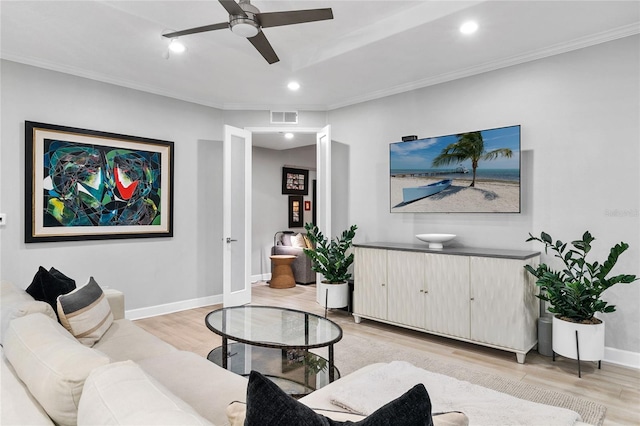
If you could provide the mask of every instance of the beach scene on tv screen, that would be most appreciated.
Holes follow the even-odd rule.
[[[391,212],[407,212],[411,213],[430,212],[454,213],[458,212],[481,213],[485,212],[512,213],[520,213],[520,126],[505,127],[394,143],[390,143],[390,204]]]

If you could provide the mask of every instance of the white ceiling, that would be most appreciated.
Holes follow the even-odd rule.
[[[225,29],[181,37],[188,49],[186,53],[165,58],[168,42],[162,33],[226,21],[229,16],[217,0],[195,1],[50,1],[0,1],[0,57],[7,59],[223,109],[262,109],[327,110],[512,65],[634,34],[640,33],[640,1],[527,1],[281,0],[255,0],[251,3],[263,12],[332,7],[334,20],[264,29],[281,62],[269,65],[248,41]],[[463,36],[457,29],[467,19],[475,19],[481,27],[474,36]],[[297,92],[288,91],[285,84],[296,79],[303,87]]]

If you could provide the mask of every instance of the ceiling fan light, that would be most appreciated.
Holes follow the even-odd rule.
[[[177,39],[172,39],[169,45],[169,50],[170,50],[175,53],[183,53],[186,49],[186,47]]]
[[[251,22],[252,21],[247,22],[243,22],[239,19],[238,21],[231,23],[231,28],[232,32],[238,35],[246,38],[250,38],[255,36],[258,34],[259,30],[256,25]]]
[[[299,90],[300,86],[301,85],[297,82],[293,81],[289,83],[288,82],[287,88],[292,91],[296,91]]]
[[[472,34],[476,32],[478,28],[478,24],[474,21],[468,21],[464,23],[463,23],[460,28],[460,32],[464,34]]]

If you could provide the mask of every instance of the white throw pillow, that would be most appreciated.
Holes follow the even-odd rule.
[[[56,321],[40,313],[36,313],[12,320],[7,329],[4,344],[5,355],[20,378],[25,384],[33,396],[55,422],[60,425],[75,425],[77,421],[77,409],[85,380],[91,371],[110,362],[108,357],[79,343],[75,338]]]
[[[78,412],[78,425],[212,425],[201,416],[190,406],[148,375],[133,361],[122,361],[95,369],[86,380]]]
[[[301,248],[306,248],[307,246],[303,235],[299,233],[297,234],[292,236],[291,239],[292,247]]]
[[[104,334],[113,322],[113,317],[110,306],[102,290],[91,276],[88,282],[85,286],[76,289],[67,294],[58,296],[57,301],[57,309],[61,324],[74,336],[83,344],[92,347]]]

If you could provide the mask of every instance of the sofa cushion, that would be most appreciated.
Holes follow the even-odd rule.
[[[0,344],[2,344],[5,331],[10,321],[16,318],[35,313],[42,313],[50,317],[55,320],[57,320],[56,314],[48,303],[34,300],[24,289],[19,288],[12,283],[4,280],[0,285]]]
[[[291,245],[292,247],[301,248],[307,248],[306,243],[303,235],[299,233],[294,235],[291,238]]]
[[[293,234],[287,233],[286,234],[282,234],[280,239],[283,246],[291,246],[292,244],[292,243],[291,239]]]
[[[31,394],[26,386],[17,376],[15,371],[2,352],[0,363],[0,397],[2,402],[0,413],[0,425],[54,425],[44,410]]]
[[[97,368],[91,372],[85,383],[78,411],[78,425],[211,425],[211,423],[202,417],[191,407],[155,380],[147,375],[134,361],[124,361]]]
[[[108,356],[113,362],[128,360],[137,361],[144,358],[153,357],[177,351],[176,348],[157,337],[137,326],[131,321],[127,319],[115,320],[111,326],[93,348],[100,351]]]
[[[396,399],[383,406],[361,421],[355,422],[346,422],[330,421],[324,416],[315,412],[310,408],[286,394],[275,384],[256,371],[251,371],[247,391],[247,405],[245,425],[250,426],[258,425],[262,426],[313,425],[324,426],[331,424],[351,424],[363,426],[396,425],[405,425],[432,426],[431,407],[429,396],[423,384],[418,384]]]
[[[191,406],[201,415],[214,424],[223,425],[228,423],[226,412],[226,408],[232,401],[246,401],[248,379],[223,368],[192,352],[176,351],[157,357],[143,359],[137,362],[145,372],[156,379],[173,393]]]
[[[77,409],[85,379],[93,369],[109,363],[108,357],[81,344],[65,329],[55,321],[41,313],[37,313],[14,319],[8,326],[4,344],[5,354],[18,376],[25,384],[33,396],[56,423],[62,425],[75,425],[77,418]]]
[[[26,292],[31,295],[34,299],[48,303],[56,313],[57,303],[57,296],[68,293],[76,288],[75,282],[53,268],[50,268],[55,271],[53,274],[45,269],[44,267],[40,266],[33,279],[32,283],[27,287]]]
[[[305,234],[303,235],[306,247],[307,248],[311,250],[315,250],[315,248],[311,240],[308,235]]]
[[[76,289],[67,294],[60,295],[57,300],[57,309],[61,324],[84,345],[91,347],[101,338],[113,322],[113,316],[108,302],[102,290],[93,277],[90,277],[88,283],[82,287]]]

